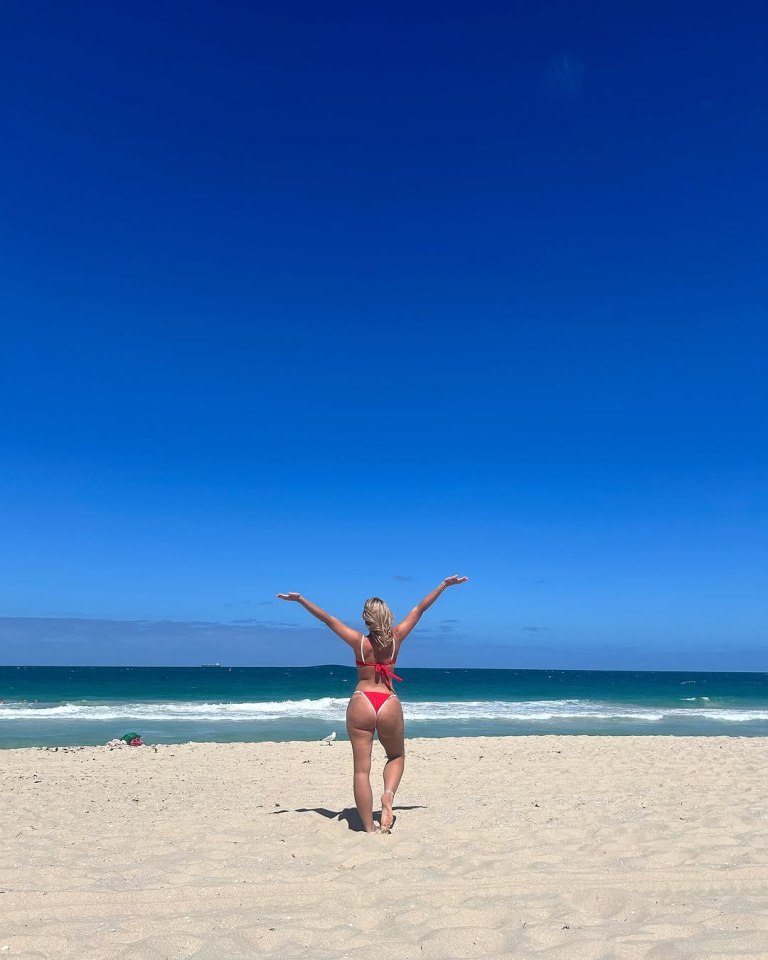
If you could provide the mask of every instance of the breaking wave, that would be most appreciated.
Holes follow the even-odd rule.
[[[259,702],[69,702],[56,704],[19,701],[0,704],[0,724],[16,721],[73,722],[82,721],[91,723],[105,721],[186,722],[249,723],[298,719],[336,722],[343,721],[348,699],[324,697],[317,699],[287,700]],[[579,720],[655,722],[689,718],[699,718],[726,723],[768,721],[768,709],[737,709],[708,706],[652,707],[607,702],[565,699],[561,700],[503,701],[441,701],[403,702],[404,712],[408,723],[461,721],[534,722]],[[708,698],[691,698],[692,702],[705,702]]]

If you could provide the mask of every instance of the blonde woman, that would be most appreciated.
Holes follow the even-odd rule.
[[[381,830],[390,832],[393,822],[393,803],[404,769],[404,724],[401,704],[393,688],[392,681],[401,679],[393,671],[403,642],[425,612],[447,588],[466,582],[468,577],[452,576],[445,579],[419,603],[411,611],[399,624],[395,625],[392,612],[386,603],[376,596],[365,601],[363,619],[368,631],[367,636],[349,627],[297,593],[277,594],[278,599],[297,602],[345,641],[355,651],[358,682],[347,707],[347,729],[352,746],[354,767],[353,784],[355,803],[365,831],[371,833],[375,831],[373,815],[373,796],[370,780],[373,735],[376,730],[388,757],[383,772],[384,788],[381,798]]]

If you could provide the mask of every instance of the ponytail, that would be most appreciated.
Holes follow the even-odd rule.
[[[373,645],[382,649],[393,642],[393,625],[394,619],[392,611],[384,601],[376,596],[365,601],[363,612],[363,619],[369,631],[370,638]]]

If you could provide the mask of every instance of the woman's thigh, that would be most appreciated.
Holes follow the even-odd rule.
[[[371,750],[376,720],[375,713],[367,698],[359,695],[353,695],[348,705],[346,722],[347,730],[352,745],[355,770],[370,769]]]
[[[404,720],[400,699],[394,696],[384,704],[379,712],[377,726],[379,739],[389,757],[401,756],[404,752]]]

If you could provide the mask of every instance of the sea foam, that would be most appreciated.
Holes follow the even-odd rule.
[[[57,722],[144,721],[180,722],[199,721],[225,723],[264,722],[300,719],[341,722],[349,699],[324,697],[316,699],[286,700],[258,702],[112,702],[108,703],[72,702],[52,705],[23,702],[0,703],[0,723],[19,721]],[[697,717],[727,723],[768,720],[768,709],[721,709],[714,707],[649,707],[608,702],[565,699],[561,700],[501,701],[420,701],[403,703],[404,714],[408,723],[465,721],[532,722],[563,721],[584,719],[605,720],[650,722]],[[696,702],[708,698],[684,698]]]

